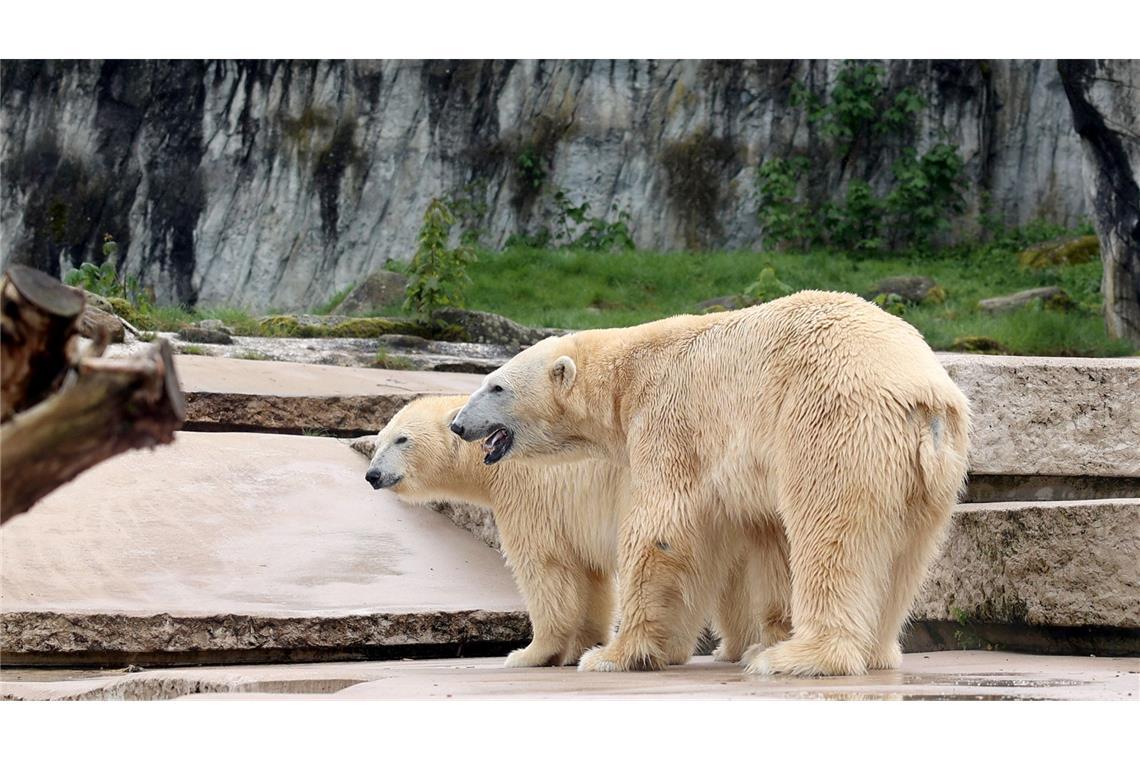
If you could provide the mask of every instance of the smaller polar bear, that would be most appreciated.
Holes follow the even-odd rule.
[[[533,629],[533,642],[508,656],[506,667],[558,666],[576,663],[586,650],[609,641],[614,623],[614,579],[618,555],[617,538],[629,489],[627,469],[600,459],[561,464],[530,464],[512,461],[493,468],[484,466],[489,455],[478,446],[464,443],[448,430],[456,413],[469,400],[466,396],[423,397],[408,404],[379,432],[366,479],[376,489],[387,488],[408,502],[421,503],[438,500],[461,501],[492,509],[506,558],[527,606]],[[715,656],[723,661],[739,661],[749,644],[772,644],[791,635],[786,591],[765,598],[768,589],[788,585],[786,549],[781,531],[742,533],[723,552],[736,556],[710,585],[721,590],[710,599],[693,600],[677,618],[667,657],[672,664],[687,661],[710,610],[722,643]],[[758,554],[745,549],[766,543],[770,551]],[[768,581],[760,585],[749,580],[765,573]]]

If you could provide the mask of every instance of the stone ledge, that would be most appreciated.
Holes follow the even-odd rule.
[[[487,652],[487,644],[499,644],[503,651],[530,639],[530,625],[525,611],[466,610],[336,616],[275,617],[247,615],[196,616],[56,613],[44,611],[3,613],[0,617],[0,646],[6,666],[21,664],[171,665],[200,663],[289,661],[294,659],[321,660],[376,656],[376,649],[393,650],[396,656],[422,651],[437,652],[441,646],[485,645],[475,650]]]
[[[1140,358],[1100,359],[939,354],[939,359],[971,402],[973,413],[970,462],[972,474],[1140,477]]]

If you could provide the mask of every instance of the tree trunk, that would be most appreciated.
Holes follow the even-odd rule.
[[[1072,110],[1074,126],[1082,140],[1086,189],[1090,197],[1104,268],[1102,286],[1105,304],[1105,316],[1109,334],[1140,349],[1140,191],[1136,182],[1140,173],[1140,61],[1071,60],[1058,62],[1058,69]]]

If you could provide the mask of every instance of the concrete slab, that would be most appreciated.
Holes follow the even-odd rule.
[[[1135,700],[1140,692],[1140,659],[1055,657],[989,652],[940,652],[906,655],[901,670],[876,672],[865,676],[815,679],[749,676],[737,665],[716,663],[707,657],[696,658],[687,665],[650,673],[580,673],[572,668],[505,669],[500,658],[451,660],[170,669],[122,675],[75,672],[51,676],[59,671],[0,670],[0,698],[27,700],[217,698],[263,699],[272,697],[354,699],[674,699],[955,700]]]
[[[1,529],[0,648],[5,656],[34,653],[80,653],[90,650],[194,652],[261,649],[434,644],[470,640],[517,641],[529,635],[523,605],[499,554],[436,513],[407,505],[366,485],[359,456],[339,441],[319,437],[181,432],[173,445],[119,456],[89,471]]]
[[[179,355],[175,361],[187,403],[187,430],[212,431],[268,431],[290,433],[314,431],[340,435],[359,435],[376,432],[407,402],[422,395],[440,395],[470,393],[482,382],[482,376],[474,374],[402,371]]]

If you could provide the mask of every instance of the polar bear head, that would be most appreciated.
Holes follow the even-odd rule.
[[[461,485],[460,466],[466,449],[472,449],[470,456],[478,455],[474,447],[468,447],[448,431],[449,424],[468,397],[462,396],[440,396],[415,399],[398,412],[377,435],[375,450],[366,474],[366,480],[375,489],[389,489],[409,501],[426,501],[456,497],[453,490]]]
[[[572,395],[577,375],[576,348],[573,336],[559,336],[545,339],[520,353],[487,377],[450,425],[452,432],[467,441],[483,440],[484,464],[494,464],[513,452],[515,456],[543,459],[581,458],[584,453],[575,443],[581,438],[571,418]]]

